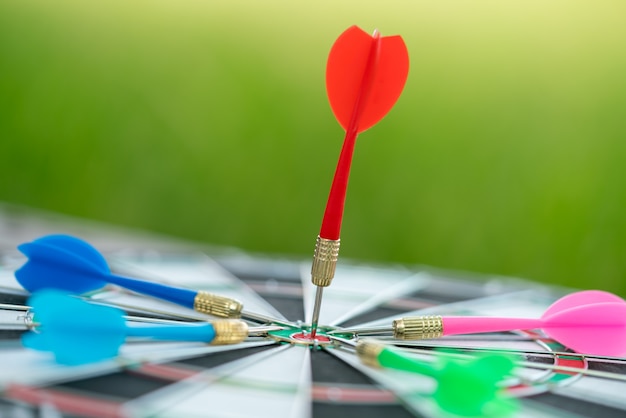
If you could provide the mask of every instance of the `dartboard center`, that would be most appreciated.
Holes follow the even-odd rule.
[[[269,336],[280,342],[314,347],[315,346],[323,346],[332,344],[332,340],[327,333],[335,328],[333,327],[318,327],[315,337],[312,339],[311,326],[303,326],[301,327],[295,327],[276,331],[272,331],[268,333]]]
[[[313,339],[312,334],[308,333],[300,332],[301,333],[292,334],[291,337],[295,340],[301,341],[305,343],[312,344],[318,343],[319,344],[326,344],[332,342],[328,336],[318,333],[316,335]]]

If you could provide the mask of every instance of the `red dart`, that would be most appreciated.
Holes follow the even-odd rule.
[[[357,135],[371,127],[383,118],[393,106],[401,94],[408,74],[409,62],[406,45],[400,36],[381,37],[377,30],[371,36],[356,26],[352,26],[340,35],[332,47],[328,59],[326,73],[326,88],[332,110],[341,126],[347,131],[335,173],[325,211],[320,233],[317,239],[312,270],[312,281],[317,287],[312,323],[311,339],[315,338],[319,317],[323,287],[329,286],[334,275],[340,243],[339,239],[344,208],[345,198],[353,153]]]

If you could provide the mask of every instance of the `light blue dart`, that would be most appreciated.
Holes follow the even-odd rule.
[[[248,328],[245,322],[237,320],[221,320],[213,322],[195,323],[183,323],[175,325],[145,324],[128,324],[124,318],[124,312],[114,307],[95,305],[56,290],[43,290],[33,294],[28,303],[33,309],[35,317],[35,329],[25,334],[22,338],[23,345],[29,348],[53,353],[57,362],[66,365],[77,365],[95,362],[115,357],[127,337],[140,337],[157,340],[194,341],[209,343],[214,345],[239,343],[248,336]]]

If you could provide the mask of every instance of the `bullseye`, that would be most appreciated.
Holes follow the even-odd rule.
[[[315,342],[324,344],[329,343],[331,342],[330,338],[324,335],[317,334],[314,338],[312,338],[312,334],[299,333],[291,335],[291,337],[295,340],[297,340],[302,341],[306,343],[314,344]]]
[[[330,331],[336,329],[333,327],[323,326],[319,327],[315,337],[312,337],[311,327],[307,325],[302,327],[296,327],[268,332],[268,336],[280,342],[304,346],[317,347],[334,344],[327,334]],[[339,334],[336,333],[332,336],[339,336],[345,338],[350,339],[354,336],[351,334]]]

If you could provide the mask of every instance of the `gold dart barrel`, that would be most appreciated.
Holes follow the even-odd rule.
[[[325,239],[318,235],[317,237],[313,262],[311,270],[312,283],[317,286],[312,318],[311,335],[314,338],[316,334],[319,318],[323,288],[330,285],[335,273],[340,243],[339,239],[335,240]]]
[[[430,339],[439,338],[443,336],[443,321],[441,316],[435,315],[428,315],[430,316],[411,317],[403,318],[393,321],[392,326],[394,338],[407,340]]]
[[[244,341],[248,335],[248,326],[245,322],[238,320],[220,320],[218,321],[211,322],[215,331],[215,337],[210,344],[212,345],[219,345],[236,344]]]
[[[358,356],[363,363],[369,366],[374,367],[380,367],[380,364],[378,360],[378,357],[384,348],[384,345],[380,343],[372,341],[365,340],[359,342],[356,347],[356,351]]]
[[[240,318],[243,307],[242,303],[234,299],[228,298],[203,291],[199,291],[195,297],[194,302],[194,310],[211,315],[224,318]]]
[[[340,245],[340,240],[332,240],[323,238],[318,235],[316,243],[313,262],[311,270],[312,282],[317,286],[326,287],[330,285],[335,273]]]

